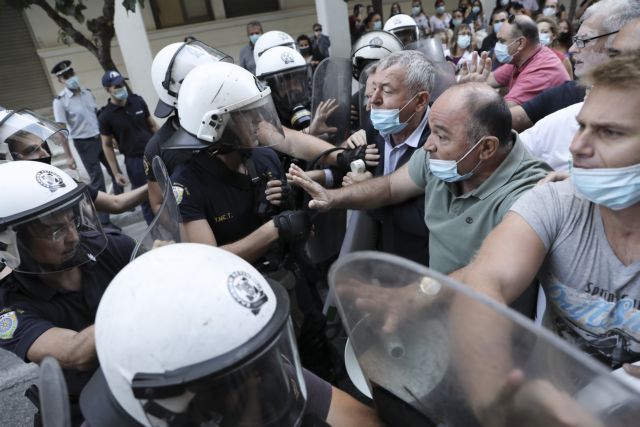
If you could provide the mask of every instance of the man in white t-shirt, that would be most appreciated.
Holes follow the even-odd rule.
[[[517,200],[502,222],[488,235],[474,261],[454,276],[481,292],[504,304],[512,302],[537,275],[547,296],[547,311],[545,324],[565,340],[612,368],[623,366],[629,374],[640,376],[630,363],[640,360],[640,123],[637,119],[640,114],[640,53],[634,52],[616,58],[594,69],[589,79],[593,87],[577,117],[579,128],[570,147],[573,160],[570,180],[538,186]],[[514,394],[531,387],[514,387],[511,374],[505,372],[505,377],[482,383],[483,393],[472,396],[474,407],[479,414],[495,402],[508,386]],[[509,348],[496,349],[495,344],[509,332],[494,325],[480,341],[473,343],[475,351],[490,351],[498,358],[508,358]],[[465,324],[477,326],[474,313],[459,313]],[[554,406],[553,400],[541,398],[539,405],[543,400],[546,410]]]

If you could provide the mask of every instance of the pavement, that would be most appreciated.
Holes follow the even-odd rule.
[[[24,427],[33,425],[33,415],[36,409],[24,395],[25,390],[32,384],[36,382],[38,371],[37,365],[24,362],[11,353],[0,349],[0,427]],[[142,236],[147,226],[143,218],[139,206],[135,211],[111,216],[112,223],[122,228],[122,232],[137,240]],[[78,172],[68,171],[65,166],[65,160],[60,156],[60,152],[54,148],[54,155],[53,164],[66,170],[74,178],[78,177],[85,182],[89,181],[86,172],[79,160],[79,156],[75,153],[78,165]],[[107,189],[110,185],[109,175],[104,171],[105,178],[107,182]],[[122,157],[118,160],[122,163]]]

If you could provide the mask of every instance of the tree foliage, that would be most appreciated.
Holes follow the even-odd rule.
[[[84,14],[86,7],[82,0],[4,0],[8,5],[18,10],[22,10],[34,6],[41,8],[59,27],[61,34],[60,40],[72,41],[84,47],[94,55],[104,70],[117,70],[111,55],[111,41],[115,35],[114,24],[115,0],[103,0],[102,15],[87,20]],[[138,3],[144,8],[144,0],[122,0],[122,5],[129,11],[134,12]],[[77,29],[71,21],[66,18],[71,18],[79,24],[85,24],[91,35],[91,39],[87,38],[82,32]]]

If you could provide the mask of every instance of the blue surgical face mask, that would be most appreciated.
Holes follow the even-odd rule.
[[[502,22],[495,22],[493,25],[494,32],[497,36],[497,34],[499,31],[502,24]]]
[[[373,29],[378,31],[381,30],[382,30],[382,21],[374,21],[373,24]]]
[[[128,92],[126,87],[122,87],[122,88],[115,89],[112,94],[112,97],[117,100],[120,101],[126,100],[128,97]]]
[[[80,88],[79,78],[75,75],[64,81],[65,86],[70,90],[76,90]]]
[[[481,10],[482,9],[478,6],[474,6],[473,8],[472,6],[472,12],[476,14],[478,14]]]
[[[418,95],[416,94],[400,109],[376,109],[372,108],[370,114],[370,118],[374,128],[384,137],[384,136],[396,134],[402,131],[407,126],[407,122],[400,123],[400,112]],[[411,115],[407,121],[410,120],[413,115]]]
[[[429,155],[427,159],[431,173],[439,179],[446,182],[456,182],[466,180],[472,176],[482,162],[482,159],[478,163],[472,170],[464,175],[459,175],[457,168],[458,163],[465,159],[482,141],[485,138],[481,138],[477,143],[473,145],[462,158],[457,161],[451,160],[447,160],[431,159]]]
[[[613,210],[620,210],[640,202],[640,164],[619,168],[600,168],[586,169],[573,167],[570,161],[571,179],[577,191],[588,200],[594,203],[604,206]]]
[[[459,48],[464,49],[465,49],[470,46],[471,40],[471,39],[470,35],[459,35],[457,39],[457,44]]]
[[[452,19],[452,21],[451,21],[454,27],[457,27],[462,24],[463,20],[458,18],[456,19]]]
[[[543,15],[548,17],[553,16],[556,14],[556,9],[553,7],[545,7],[543,10]]]
[[[514,40],[514,41],[508,44],[500,43],[502,42],[497,42],[494,48],[494,52],[496,56],[496,58],[500,63],[505,64],[510,63],[513,59],[513,55],[509,54],[508,50],[511,45],[518,40]]]
[[[412,12],[413,16],[415,16],[419,15],[421,11],[421,7],[419,6],[413,6],[412,8]]]
[[[547,33],[539,33],[539,40],[542,45],[547,46],[551,44],[551,34]]]
[[[439,6],[437,7],[436,8],[436,13],[441,14],[445,13],[446,9],[445,6]]]
[[[249,39],[251,43],[251,44],[255,45],[255,44],[260,36],[260,34],[251,34],[250,36],[249,34]]]

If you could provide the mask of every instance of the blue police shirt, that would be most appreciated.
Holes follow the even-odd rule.
[[[93,324],[100,299],[112,279],[129,261],[135,242],[127,236],[119,234],[107,234],[107,246],[95,261],[91,261],[80,266],[83,287],[81,291],[61,292],[45,285],[37,275],[14,272],[0,283],[0,348],[13,352],[22,359],[28,362],[27,355],[28,350],[38,337],[48,330],[55,327],[73,330],[78,332]],[[69,370],[64,370],[70,396],[78,396],[80,392],[93,373]]]
[[[261,226],[264,222],[257,213],[255,187],[250,176],[229,170],[223,162],[206,151],[201,151],[180,171],[172,177],[174,192],[183,222],[205,219],[211,228],[219,246],[240,240]],[[277,154],[270,148],[260,147],[252,150],[252,158],[258,176],[269,176],[275,179],[281,179],[281,167]]]

